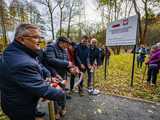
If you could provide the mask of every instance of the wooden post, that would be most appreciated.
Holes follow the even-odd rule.
[[[56,120],[55,117],[54,102],[55,101],[49,101],[48,104],[49,117],[49,120]]]

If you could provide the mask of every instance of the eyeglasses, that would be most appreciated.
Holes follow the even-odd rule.
[[[44,37],[40,36],[22,36],[24,37],[28,37],[36,39],[44,39]]]

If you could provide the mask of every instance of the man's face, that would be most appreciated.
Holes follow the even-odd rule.
[[[92,42],[91,41],[91,46],[96,46],[97,45],[97,41],[95,40],[91,40]]]
[[[88,45],[88,40],[86,39],[82,39],[81,42],[83,45]]]
[[[144,45],[143,44],[139,45],[142,47],[140,48],[144,48]]]
[[[65,49],[69,47],[69,44],[66,42],[61,42],[60,45],[62,49]]]
[[[23,44],[28,48],[34,51],[40,50],[40,44],[39,44],[41,37],[40,38],[41,33],[39,29],[28,29],[29,32],[25,35],[22,36],[23,40]]]

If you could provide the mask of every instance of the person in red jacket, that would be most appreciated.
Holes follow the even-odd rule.
[[[71,61],[75,67],[74,70],[75,68],[78,74],[79,72],[78,66],[77,68],[75,65],[75,49],[76,43],[72,42],[68,48],[67,49],[68,57],[69,61]],[[70,91],[72,94],[73,90],[73,89],[75,81],[74,82],[75,76],[77,74],[71,74],[70,85]]]

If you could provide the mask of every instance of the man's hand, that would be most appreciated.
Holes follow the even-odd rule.
[[[55,77],[60,80],[64,79],[58,74],[57,73]]]
[[[85,67],[83,64],[82,64],[80,65],[81,69],[83,69],[84,71]]]
[[[93,67],[89,64],[88,63],[88,68],[91,69]]]
[[[73,63],[69,61],[68,64],[68,68],[72,67],[73,65]]]
[[[97,64],[93,64],[93,68],[96,69],[98,68]]]
[[[71,69],[69,70],[71,74],[76,75],[79,73],[79,69],[76,67],[71,67],[73,68],[69,68]]]
[[[52,77],[51,80],[51,82],[54,82],[59,83],[59,79],[56,77]]]

